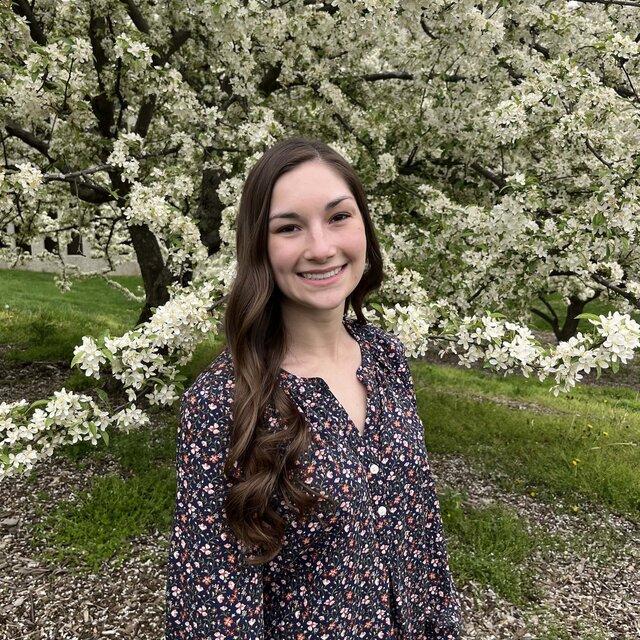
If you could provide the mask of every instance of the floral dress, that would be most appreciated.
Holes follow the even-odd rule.
[[[227,452],[234,379],[231,355],[226,347],[182,396],[181,426],[178,439],[176,507],[167,568],[166,640],[366,640],[396,638],[400,640],[452,640],[461,637],[461,609],[449,566],[439,507],[424,441],[423,425],[418,415],[414,387],[402,342],[392,333],[344,315],[343,324],[360,346],[361,361],[356,374],[368,393],[364,434],[360,433],[322,377],[303,378],[281,369],[280,382],[308,423],[313,442],[295,465],[303,481],[336,500],[337,510],[319,508],[304,521],[296,520],[294,511],[280,499],[276,507],[287,520],[282,550],[269,562],[255,567],[242,562],[247,550],[236,539],[226,521],[223,509],[224,495],[232,485],[221,473]],[[278,418],[271,406],[267,413],[267,425],[277,430]]]

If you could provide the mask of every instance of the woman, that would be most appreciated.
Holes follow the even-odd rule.
[[[382,261],[361,182],[347,161],[321,141],[294,138],[274,144],[251,169],[243,189],[237,223],[237,274],[228,296],[224,322],[227,346],[183,395],[177,464],[177,501],[168,567],[166,640],[363,639],[450,640],[460,635],[460,606],[450,573],[441,520],[410,372],[402,343],[396,336],[366,321],[361,309],[366,296],[382,284]],[[346,316],[350,305],[357,318]]]

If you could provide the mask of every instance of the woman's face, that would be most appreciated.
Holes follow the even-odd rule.
[[[366,255],[366,236],[363,218],[355,200],[346,183],[339,174],[319,161],[315,160],[303,163],[280,177],[274,185],[270,206],[268,244],[269,259],[276,283],[289,303],[315,309],[344,309],[344,301],[358,284],[364,272]],[[332,270],[338,267],[343,267],[338,274],[325,280],[305,279],[300,273]]]

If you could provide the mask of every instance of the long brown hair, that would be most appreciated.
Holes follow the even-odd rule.
[[[366,259],[369,265],[357,286],[345,301],[344,314],[352,307],[359,322],[366,322],[362,309],[364,298],[382,284],[382,260],[361,181],[347,160],[322,141],[296,137],[280,141],[265,151],[249,172],[242,192],[236,227],[237,272],[228,294],[224,318],[224,330],[234,367],[235,383],[229,451],[224,470],[227,477],[235,482],[226,500],[225,508],[228,521],[237,538],[249,547],[263,552],[247,558],[249,565],[271,561],[281,548],[286,521],[274,507],[274,498],[279,495],[301,517],[305,517],[324,496],[307,484],[300,483],[291,477],[294,464],[311,443],[307,424],[291,399],[278,384],[280,368],[286,349],[286,336],[282,320],[280,303],[282,294],[274,279],[268,255],[268,219],[273,188],[279,177],[305,161],[319,160],[337,172],[346,182],[362,215],[366,232]],[[279,431],[267,430],[263,416],[270,402],[283,426]],[[237,461],[240,477],[232,476],[232,468]]]

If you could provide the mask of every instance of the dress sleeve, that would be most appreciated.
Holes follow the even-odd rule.
[[[426,539],[430,561],[428,598],[426,603],[428,614],[424,636],[426,640],[459,640],[461,633],[461,610],[458,593],[455,587],[450,569],[447,548],[443,528],[440,506],[435,490],[435,484],[428,463],[424,470],[428,479],[427,485],[431,489],[426,492],[425,520],[429,528]],[[398,376],[403,382],[403,386],[411,396],[411,400],[417,412],[417,403],[414,385],[404,345],[397,336],[390,334],[392,339],[392,351]]]
[[[177,488],[174,520],[167,568],[165,640],[260,640],[264,639],[262,565],[245,565],[240,545],[227,523],[223,507],[225,495],[231,485],[223,474],[230,414],[227,402],[221,399],[222,385],[196,383],[182,396],[176,460]]]
[[[427,603],[428,612],[425,636],[428,640],[459,640],[461,633],[461,611],[459,597],[450,571],[447,550],[443,532],[439,502],[434,489],[428,495],[426,509],[426,522],[431,523],[428,535],[429,556],[430,560],[429,573],[429,585]]]

